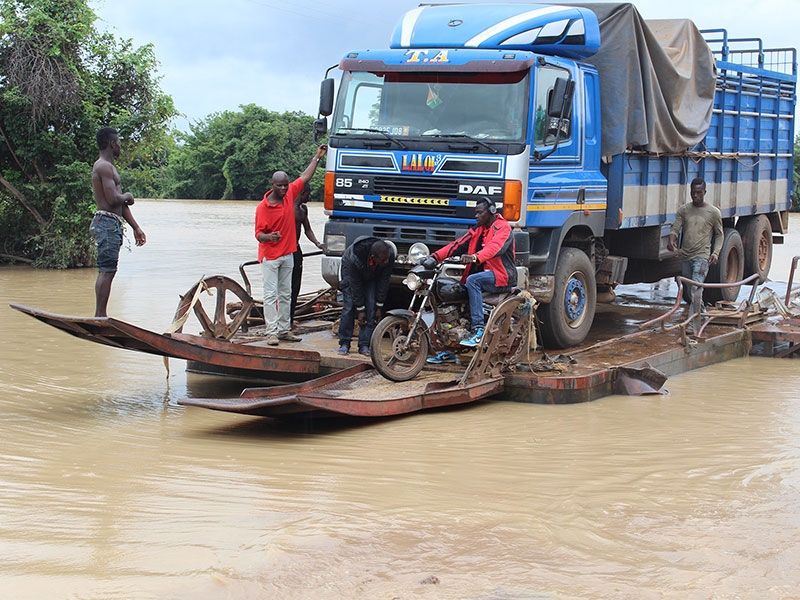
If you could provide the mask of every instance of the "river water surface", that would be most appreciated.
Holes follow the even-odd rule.
[[[161,358],[78,340],[8,308],[11,301],[62,314],[93,315],[95,270],[55,272],[8,266],[0,274],[0,597],[12,599],[424,599],[796,599],[800,597],[800,374],[798,361],[748,357],[670,378],[668,395],[653,397],[612,396],[586,404],[563,406],[491,402],[385,420],[280,425],[265,419],[178,406],[180,397],[237,393],[241,383],[184,373],[184,361],[171,360],[169,377]],[[169,326],[180,295],[204,275],[223,274],[240,280],[237,265],[255,257],[252,202],[137,201],[133,211],[149,237],[146,246],[123,251],[109,306],[110,315],[158,332]],[[773,277],[786,280],[791,256],[800,253],[800,221],[792,214],[792,235],[776,250]],[[318,259],[306,259],[305,290],[322,288]],[[318,205],[311,207],[315,231],[321,239],[324,218]],[[261,290],[256,268],[253,290]]]

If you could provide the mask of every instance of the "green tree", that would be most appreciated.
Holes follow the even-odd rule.
[[[181,143],[171,155],[169,164],[166,169],[164,194],[171,197],[209,199],[260,199],[269,186],[272,173],[278,170],[286,171],[291,178],[299,175],[308,164],[316,148],[311,134],[313,118],[300,112],[275,112],[250,104],[241,106],[239,111],[226,111],[214,114],[190,127],[190,133],[182,137]],[[319,172],[312,182],[312,190],[320,190],[323,175]]]
[[[154,138],[146,147],[138,146],[136,154],[130,156],[130,160],[118,167],[125,191],[130,191],[137,198],[164,198],[164,188],[166,184],[168,165],[171,161],[178,146],[177,139],[182,135],[178,130],[168,133],[164,132],[160,139]]]
[[[800,136],[795,137],[793,156],[794,154],[793,183],[792,200],[791,211],[796,212],[800,212],[800,191],[798,187],[800,184]]]
[[[0,185],[0,254],[4,259],[30,262],[37,266],[63,268],[94,265],[94,245],[87,230],[94,210],[90,179],[91,165],[98,155],[94,133],[101,125],[118,128],[126,151],[120,166],[136,161],[152,162],[152,155],[162,146],[169,121],[176,115],[172,99],[161,92],[156,74],[157,63],[151,46],[133,48],[130,40],[116,40],[112,35],[99,33],[94,27],[96,16],[84,0],[0,0]]]

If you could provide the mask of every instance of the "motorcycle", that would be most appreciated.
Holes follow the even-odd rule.
[[[413,293],[408,310],[392,309],[376,326],[370,340],[371,360],[377,371],[391,381],[407,381],[418,375],[424,367],[431,350],[435,353],[442,351],[461,353],[476,350],[476,357],[481,354],[492,357],[492,367],[504,368],[517,362],[527,350],[532,306],[530,296],[516,289],[510,292],[483,295],[484,323],[484,335],[478,348],[468,348],[460,345],[461,340],[470,336],[470,312],[466,287],[460,282],[459,267],[463,268],[458,258],[449,258],[434,266],[419,264],[409,271],[402,283]]]

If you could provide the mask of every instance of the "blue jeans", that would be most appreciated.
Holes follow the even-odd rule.
[[[681,263],[682,276],[693,281],[700,283],[704,283],[709,269],[709,263],[707,259],[701,258],[694,258]],[[703,306],[702,298],[703,288],[691,285],[689,291],[691,295],[690,312],[691,315],[699,315]],[[700,326],[700,318],[696,316],[692,321],[692,326],[696,329]]]
[[[355,321],[357,314],[356,308],[348,279],[344,277],[340,284],[340,289],[343,295],[343,304],[339,328],[339,345],[349,348],[353,334]],[[366,313],[366,326],[362,326],[359,331],[358,342],[359,349],[370,346],[370,339],[375,327],[376,291],[376,280],[368,280],[363,283],[363,289]]]
[[[292,254],[288,254],[273,260],[263,260],[261,264],[263,287],[263,309],[266,328],[265,335],[286,333],[290,331],[291,317],[291,283],[294,260]]]
[[[491,271],[486,270],[468,276],[465,285],[467,289],[470,310],[471,324],[471,328],[473,332],[477,329],[484,327],[483,304],[483,292],[495,293],[507,291],[510,287],[497,287],[495,284],[495,274]]]
[[[97,264],[99,272],[115,273],[117,270],[120,251],[122,245],[123,237],[122,229],[119,220],[107,215],[98,212],[92,219],[90,227],[90,232],[96,241],[97,247]]]

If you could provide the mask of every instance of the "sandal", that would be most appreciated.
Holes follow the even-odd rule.
[[[338,348],[337,353],[339,355],[345,355],[349,354],[349,347],[345,346],[342,346]]]

